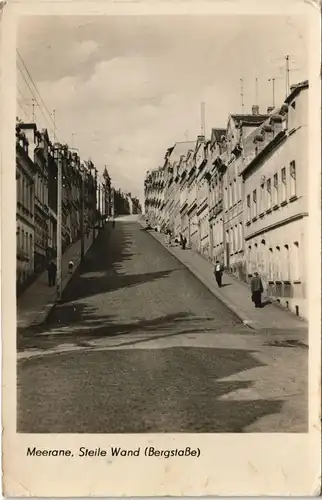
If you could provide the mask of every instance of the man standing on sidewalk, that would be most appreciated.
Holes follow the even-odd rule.
[[[222,287],[222,282],[223,268],[220,262],[217,260],[215,263],[215,270],[214,272],[216,281],[219,287]]]
[[[263,288],[262,281],[258,273],[256,272],[255,271],[254,275],[251,280],[251,284],[252,300],[254,303],[256,308],[261,308],[262,304],[261,300],[262,298]]]
[[[57,270],[57,267],[55,262],[52,258],[47,266],[49,287],[55,286]]]

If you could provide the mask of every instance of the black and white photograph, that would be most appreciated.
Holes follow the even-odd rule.
[[[0,83],[2,415],[3,490],[6,497],[92,497],[311,496],[320,491],[321,398],[321,12],[307,2],[200,1],[37,1],[0,2]]]
[[[310,91],[308,60],[308,23],[304,16],[123,16],[22,16],[18,23],[16,58],[16,284],[17,306],[17,433],[304,433],[308,431],[308,267],[310,263],[307,231],[309,218],[308,106]]]

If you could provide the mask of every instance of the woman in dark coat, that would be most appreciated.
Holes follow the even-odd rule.
[[[256,272],[255,272],[253,277],[251,280],[251,284],[252,300],[254,303],[256,308],[260,308],[262,305],[262,301],[261,303],[262,298],[263,288],[262,281],[258,273]]]

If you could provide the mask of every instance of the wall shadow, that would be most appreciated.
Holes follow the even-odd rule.
[[[241,400],[234,392],[251,388],[252,381],[224,381],[220,379],[262,365],[248,350],[171,347],[163,350],[138,349],[64,354],[49,357],[45,364],[39,359],[21,361],[18,367],[18,432],[39,433],[95,433],[228,432],[239,433],[262,417],[280,412],[284,401],[280,400]]]
[[[70,302],[101,294],[150,282],[169,276],[174,271],[178,269],[178,265],[170,269],[162,271],[132,274],[122,272],[122,263],[127,260],[131,260],[134,256],[133,249],[135,244],[133,236],[133,223],[120,222],[117,228],[102,231],[92,247],[87,254],[83,263],[76,272],[64,291],[63,298],[64,303]],[[50,314],[49,321],[53,318]]]

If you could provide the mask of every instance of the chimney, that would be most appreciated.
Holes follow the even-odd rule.
[[[267,114],[271,114],[274,109],[275,109],[274,106],[269,106],[267,109]]]
[[[34,124],[21,124],[20,126],[22,131],[24,132],[29,144],[28,149],[28,154],[31,160],[34,162],[34,153],[36,146],[36,139],[35,135],[36,129],[36,125]]]
[[[253,115],[257,115],[261,114],[259,112],[259,106],[257,105],[253,105],[252,108],[252,113]]]

